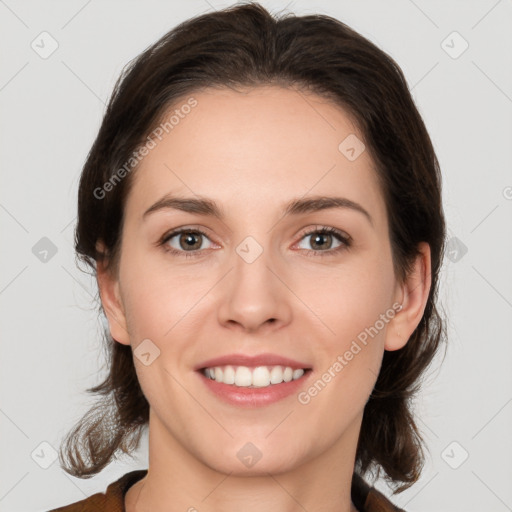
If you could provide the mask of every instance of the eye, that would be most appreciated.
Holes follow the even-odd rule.
[[[315,256],[323,256],[331,255],[346,249],[351,246],[351,237],[333,227],[317,226],[304,234],[297,247]],[[205,241],[209,241],[213,245],[205,232],[197,228],[182,228],[173,231],[165,235],[159,243],[167,251],[175,255],[189,257],[200,256],[203,250],[210,248]],[[311,249],[301,246],[309,237],[309,242],[305,242],[313,248]]]
[[[181,228],[165,235],[160,243],[167,251],[186,257],[200,255],[200,251],[212,247],[205,246],[205,239],[209,240],[205,232],[196,228]]]
[[[313,248],[311,249],[301,246],[305,242],[301,242],[297,245],[300,249],[304,249],[309,253],[315,255],[325,256],[318,253],[327,253],[326,255],[339,252],[348,248],[351,244],[351,237],[332,227],[317,226],[304,234],[301,240],[305,240],[307,245]]]

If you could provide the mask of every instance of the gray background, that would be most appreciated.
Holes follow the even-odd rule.
[[[122,66],[178,23],[194,15],[234,3],[201,0],[186,2],[73,0],[64,2],[0,0],[0,128],[1,162],[0,217],[2,244],[0,253],[1,365],[0,441],[1,445],[0,511],[43,511],[104,491],[107,485],[129,470],[147,467],[146,438],[137,458],[117,461],[89,481],[68,476],[51,457],[61,438],[90,405],[90,398],[83,390],[99,381],[103,355],[94,300],[96,292],[92,279],[76,268],[73,250],[77,182],[82,165],[100,124],[106,101]],[[441,300],[448,317],[449,349],[442,367],[437,360],[416,403],[420,427],[427,443],[427,462],[420,481],[409,490],[391,499],[409,511],[512,511],[512,341],[510,333],[512,306],[512,143],[512,1],[355,1],[262,1],[273,12],[286,8],[298,14],[322,12],[344,21],[390,54],[401,65],[434,143],[444,177],[444,202],[448,225],[449,249],[441,277]],[[41,52],[50,50],[54,39],[59,46],[53,54],[42,59]],[[43,253],[48,244],[47,237],[58,252]],[[387,486],[379,481],[376,486],[390,496]]]

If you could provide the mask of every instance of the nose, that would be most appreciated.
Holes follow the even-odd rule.
[[[254,261],[245,258],[242,252],[238,253],[235,251],[232,259],[234,267],[224,280],[218,313],[218,320],[223,326],[245,332],[252,332],[264,330],[276,330],[291,322],[292,312],[290,301],[294,295],[287,288],[284,277],[272,262],[267,250],[263,251]]]

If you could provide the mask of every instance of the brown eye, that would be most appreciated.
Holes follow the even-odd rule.
[[[335,228],[324,227],[314,229],[303,235],[298,247],[312,253],[320,253],[324,252],[331,254],[344,249],[350,246],[350,237],[335,229]],[[302,244],[306,245],[306,247],[301,245]]]
[[[310,244],[313,249],[330,249],[333,243],[333,235],[325,233],[317,233],[310,235]]]
[[[190,254],[183,254],[186,256],[198,253],[204,249],[210,248],[206,242],[207,241],[211,242],[205,233],[196,229],[181,229],[168,234],[164,238],[161,243],[166,249],[173,253],[192,253]]]
[[[185,232],[180,234],[178,239],[178,243],[180,247],[186,250],[196,250],[201,248],[202,242],[202,238],[201,240],[202,235],[192,232]]]

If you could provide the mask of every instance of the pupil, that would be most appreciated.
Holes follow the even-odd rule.
[[[313,245],[317,245],[318,240],[323,238],[326,237],[331,236],[327,234],[318,234],[314,236],[313,241],[314,239]],[[324,247],[324,248],[326,247],[325,243],[322,247],[322,245],[319,245],[320,248]],[[329,248],[331,244],[327,244],[327,248]]]
[[[181,241],[184,242],[187,248],[195,248],[194,245],[201,245],[199,241],[199,244],[194,240],[195,239],[199,238],[195,234],[187,233],[188,234],[183,234],[181,237]]]

